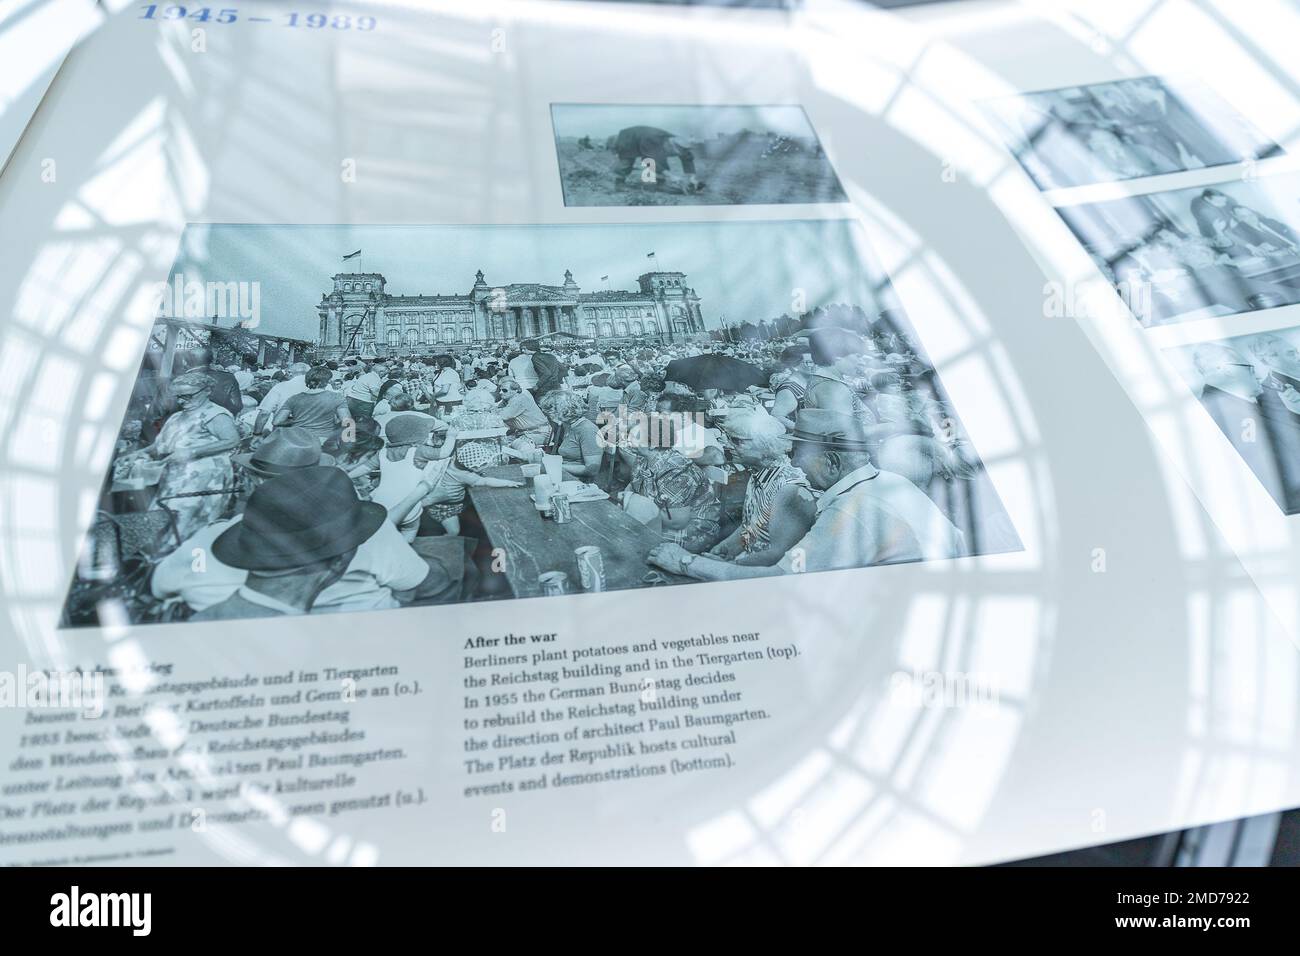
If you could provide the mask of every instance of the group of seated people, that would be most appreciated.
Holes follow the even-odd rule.
[[[1112,283],[1117,285],[1130,307],[1144,322],[1157,323],[1202,310],[1223,314],[1292,303],[1296,295],[1287,278],[1274,274],[1300,261],[1300,237],[1286,224],[1234,199],[1219,189],[1206,188],[1191,199],[1187,207],[1196,230],[1181,226],[1153,206],[1151,223],[1141,235],[1130,235],[1119,244],[1124,251],[1112,265],[1094,252],[1093,259]],[[1149,206],[1151,201],[1141,196],[1129,202]]]
[[[1227,342],[1209,342],[1190,347],[1191,367],[1186,372],[1199,390],[1200,402],[1280,507],[1288,514],[1300,513],[1300,357],[1295,346],[1284,335],[1265,331]]]
[[[123,430],[114,467],[116,479],[160,469],[149,507],[169,513],[174,543],[148,578],[153,602],[196,620],[386,608],[500,596],[475,539],[461,536],[470,487],[523,487],[517,472],[494,467],[560,456],[564,477],[596,485],[660,542],[643,557],[665,579],[718,580],[953,557],[968,553],[964,535],[941,506],[937,486],[972,476],[979,465],[940,399],[932,369],[895,332],[867,338],[839,329],[821,329],[778,340],[692,345],[551,348],[538,342],[429,358],[364,357],[313,365],[293,363],[271,372],[216,366],[207,352],[142,398]],[[758,382],[744,387],[690,387],[667,376],[668,362],[718,352],[754,367]]]

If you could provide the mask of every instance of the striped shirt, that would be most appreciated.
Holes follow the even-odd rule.
[[[787,460],[767,467],[753,474],[747,488],[742,513],[740,541],[743,553],[760,552],[770,547],[770,527],[773,506],[782,489],[788,485],[797,485],[811,490],[808,480],[803,471]]]
[[[792,370],[787,375],[775,379],[771,386],[773,400],[768,407],[773,415],[778,415],[777,408],[782,404],[782,395],[788,395],[792,401],[792,407],[779,414],[791,421],[796,418],[799,410],[806,407],[809,385],[805,384],[801,374]]]
[[[778,395],[784,392],[789,392],[795,398],[797,407],[802,407],[807,395],[807,388],[797,380],[790,378],[780,383],[774,390],[774,394]]]

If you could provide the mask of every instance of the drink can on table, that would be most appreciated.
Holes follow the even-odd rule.
[[[568,593],[568,577],[566,573],[559,571],[551,571],[539,575],[538,581],[544,596],[562,595]]]
[[[558,494],[551,497],[551,503],[553,520],[557,523],[564,523],[571,520],[571,505],[568,496]]]
[[[580,575],[583,589],[590,592],[597,592],[604,591],[606,587],[606,579],[602,554],[600,548],[595,546],[586,546],[575,549],[575,554]]]

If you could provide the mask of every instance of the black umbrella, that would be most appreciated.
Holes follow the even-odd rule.
[[[668,364],[665,374],[665,379],[678,382],[696,390],[711,388],[740,392],[751,386],[766,386],[768,378],[762,369],[729,356],[717,354],[707,354],[673,360]]]

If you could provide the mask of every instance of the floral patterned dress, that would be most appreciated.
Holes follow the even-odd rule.
[[[215,492],[234,487],[231,457],[229,452],[183,462],[168,461],[163,470],[154,507],[167,509],[175,515],[179,537],[182,541],[219,518],[231,504],[232,494],[194,494],[198,492]],[[234,422],[233,417],[227,409],[209,401],[196,408],[173,413],[165,422],[157,438],[156,446],[163,454],[209,445],[222,440],[210,427],[215,420],[224,417]]]

